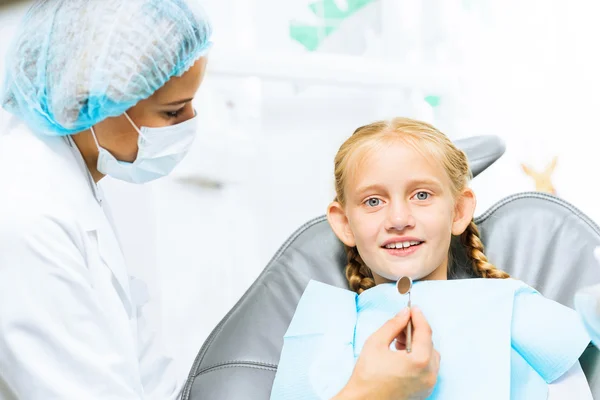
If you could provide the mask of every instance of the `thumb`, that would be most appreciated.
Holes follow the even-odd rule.
[[[384,325],[371,335],[370,341],[378,346],[389,347],[393,340],[401,334],[406,329],[410,316],[410,308],[405,308],[391,319],[387,321]]]

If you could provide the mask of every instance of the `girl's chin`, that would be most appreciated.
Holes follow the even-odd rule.
[[[411,278],[413,282],[423,280],[447,280],[447,274],[443,274],[436,270],[430,272],[424,271],[395,271],[383,274],[378,274],[374,273],[374,279],[376,284],[385,283],[394,283],[398,281],[401,277],[407,276]]]

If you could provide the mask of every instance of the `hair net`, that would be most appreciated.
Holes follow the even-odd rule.
[[[0,93],[0,102],[6,110],[20,117],[34,130],[48,135],[65,135],[84,131],[104,119],[122,114],[141,100],[148,98],[174,76],[181,76],[210,48],[212,29],[204,12],[195,0],[39,0],[34,4],[25,17],[6,60],[5,86]]]

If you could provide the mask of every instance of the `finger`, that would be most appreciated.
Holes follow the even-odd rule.
[[[432,348],[432,331],[430,326],[421,310],[417,306],[411,308],[411,315],[413,328],[412,337],[412,342],[413,348]]]
[[[396,337],[396,341],[398,341],[402,343],[406,343],[406,331],[403,331],[401,334]]]
[[[406,348],[406,344],[405,342],[401,342],[397,340],[395,342],[395,346],[396,350],[405,350]]]
[[[404,331],[399,335],[397,336],[394,342],[395,344],[395,348],[398,350],[405,350],[407,341],[406,338],[406,331]]]
[[[402,333],[407,326],[410,315],[410,310],[406,308],[389,320],[380,328],[374,333],[373,333],[369,339],[370,342],[375,344],[378,346],[384,346],[389,348],[394,339]]]

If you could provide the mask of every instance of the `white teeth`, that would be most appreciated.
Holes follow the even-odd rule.
[[[414,241],[406,241],[404,242],[399,242],[387,244],[385,247],[389,249],[398,249],[407,248],[411,246],[420,244],[422,242]]]

